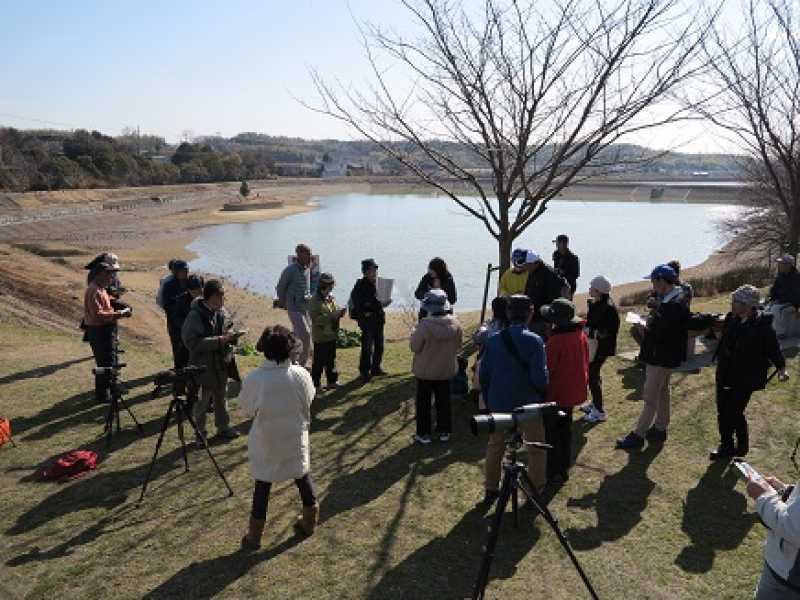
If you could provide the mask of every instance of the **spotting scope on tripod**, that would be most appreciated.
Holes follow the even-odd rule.
[[[169,427],[174,413],[182,449],[185,471],[189,471],[188,455],[185,438],[184,419],[188,421],[195,433],[195,437],[205,450],[218,475],[229,492],[229,496],[234,496],[233,491],[219,466],[210,449],[205,435],[200,431],[192,415],[192,408],[193,400],[177,393],[176,383],[182,383],[189,389],[197,389],[196,379],[206,370],[206,366],[194,366],[190,365],[182,369],[164,371],[156,375],[154,382],[156,389],[169,385],[173,388],[173,395],[161,427],[160,433],[148,471],[142,487],[139,503],[143,500],[148,485],[166,432]]]
[[[107,376],[109,381],[110,398],[103,431],[106,437],[106,446],[110,445],[113,436],[115,424],[117,433],[121,431],[120,416],[120,410],[124,409],[132,419],[140,435],[143,434],[143,428],[124,399],[125,388],[121,381],[121,370],[128,365],[118,359],[125,351],[119,347],[119,338],[118,331],[115,326],[112,337],[111,367],[96,367],[92,371],[95,376]]]
[[[555,517],[550,511],[546,502],[528,476],[524,465],[517,460],[517,453],[523,445],[532,446],[543,452],[552,447],[547,444],[533,441],[524,441],[522,433],[519,429],[520,424],[536,419],[559,418],[568,418],[565,414],[559,412],[555,403],[542,403],[522,406],[509,413],[495,413],[476,415],[471,419],[471,427],[473,434],[478,435],[482,433],[508,432],[501,485],[488,533],[473,594],[473,600],[484,600],[492,562],[494,558],[503,517],[509,500],[511,500],[515,527],[519,527],[518,496],[520,491],[537,513],[541,515],[554,532],[571,560],[592,598],[598,600],[596,592],[573,552]]]

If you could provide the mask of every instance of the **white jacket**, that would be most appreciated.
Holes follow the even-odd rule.
[[[800,550],[800,486],[795,486],[786,502],[782,501],[780,494],[774,491],[763,494],[758,498],[756,504],[758,513],[762,521],[769,529],[765,547],[765,560],[772,570],[792,586],[800,587],[800,562],[798,554]]]
[[[248,457],[252,476],[258,481],[275,482],[300,478],[310,471],[309,442],[310,410],[315,391],[311,377],[304,368],[286,362],[279,364],[268,361],[244,378],[239,398],[240,404],[248,415],[254,418],[248,437]]]

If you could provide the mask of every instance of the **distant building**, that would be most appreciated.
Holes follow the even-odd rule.
[[[354,176],[364,176],[370,173],[366,166],[358,164],[349,164],[349,162],[346,166],[345,173],[347,177]]]

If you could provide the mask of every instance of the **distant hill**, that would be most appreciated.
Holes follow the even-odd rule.
[[[133,186],[261,179],[274,176],[317,177],[356,175],[402,176],[409,175],[401,163],[389,157],[373,143],[364,141],[308,140],[245,132],[230,138],[206,136],[172,146],[159,136],[130,134],[113,137],[95,131],[21,130],[0,127],[0,191],[19,191]],[[637,145],[619,144],[604,151],[598,159],[598,166],[587,168],[587,174],[606,173],[621,175],[678,177],[696,175],[731,179],[740,177],[739,156],[720,154],[715,155],[672,153],[661,153]],[[438,142],[437,147],[477,174],[488,174],[485,163],[465,146],[448,142]],[[427,169],[437,171],[436,165],[420,156],[413,156]],[[397,144],[397,150],[412,155],[416,150],[408,144]],[[543,149],[540,158],[545,160],[550,149]]]

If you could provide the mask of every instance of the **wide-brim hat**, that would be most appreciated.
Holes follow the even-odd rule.
[[[446,294],[442,289],[432,289],[425,294],[421,307],[424,311],[430,314],[445,313],[449,311],[451,307]]]
[[[544,319],[557,325],[581,324],[583,320],[575,314],[575,306],[571,301],[561,298],[553,301],[551,304],[542,306],[539,312]]]

